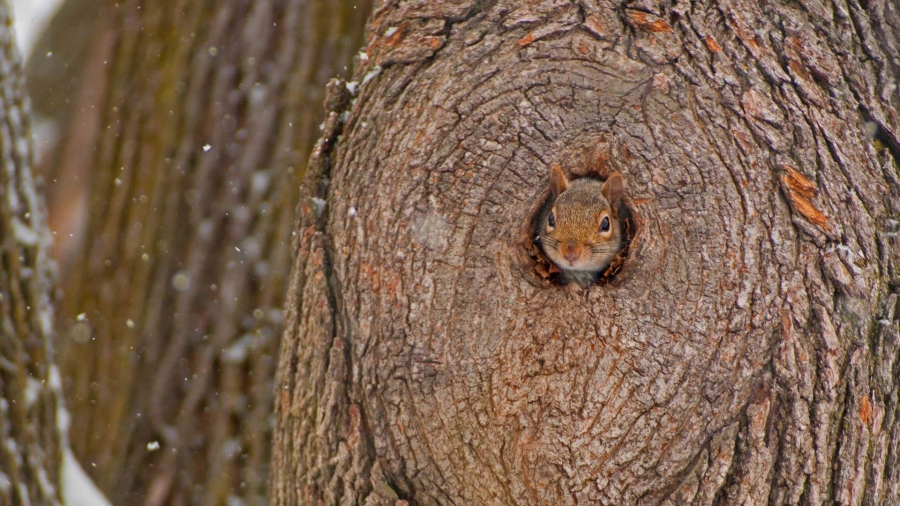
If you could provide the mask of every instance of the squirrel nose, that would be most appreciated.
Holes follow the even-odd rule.
[[[580,246],[574,243],[568,243],[564,245],[562,253],[564,258],[571,264],[578,260],[581,255],[581,250]]]

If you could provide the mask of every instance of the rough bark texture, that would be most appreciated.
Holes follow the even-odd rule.
[[[324,83],[350,64],[362,40],[362,27],[371,9],[366,2],[313,0],[269,1],[191,1],[147,2],[134,0],[120,4],[111,13],[114,34],[101,111],[90,192],[89,215],[80,262],[66,279],[66,347],[64,372],[73,415],[71,439],[75,453],[115,504],[223,504],[240,500],[249,505],[264,503],[270,455],[275,357],[281,331],[283,299],[291,261],[289,245],[300,179],[311,147],[318,136]]]
[[[38,195],[34,178],[29,101],[25,93],[20,57],[15,46],[8,5],[5,0],[0,0],[0,505],[60,505],[61,438],[56,422],[60,399],[60,376],[52,361],[54,268],[49,253],[51,238],[47,227],[43,201]]]
[[[278,377],[272,499],[278,504],[900,504],[900,307],[900,122],[899,18],[896,3],[875,1],[719,2],[419,1],[388,0],[373,16],[367,57],[356,71],[358,87],[333,85],[329,119],[304,183]],[[621,271],[610,283],[583,291],[541,278],[531,255],[529,223],[546,193],[548,166],[557,161],[574,174],[613,167],[623,172],[638,231]]]

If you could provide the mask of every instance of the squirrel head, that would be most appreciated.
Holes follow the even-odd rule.
[[[584,271],[596,273],[606,268],[621,248],[622,232],[618,212],[619,204],[624,192],[622,175],[614,170],[604,182],[590,178],[582,178],[568,181],[559,165],[554,164],[551,168],[550,182],[552,203],[543,213],[537,229],[543,251],[550,260],[565,272],[570,271]]]

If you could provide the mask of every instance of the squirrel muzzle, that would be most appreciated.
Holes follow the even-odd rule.
[[[560,245],[560,254],[568,261],[570,265],[574,265],[582,256],[583,252],[583,246],[574,241],[568,241]]]

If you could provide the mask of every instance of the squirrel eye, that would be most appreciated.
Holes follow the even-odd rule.
[[[605,232],[609,231],[610,227],[609,217],[604,217],[600,225],[600,230],[601,232]]]
[[[554,213],[551,209],[551,211],[548,217],[548,231],[553,231],[551,230],[555,228],[555,218]]]

